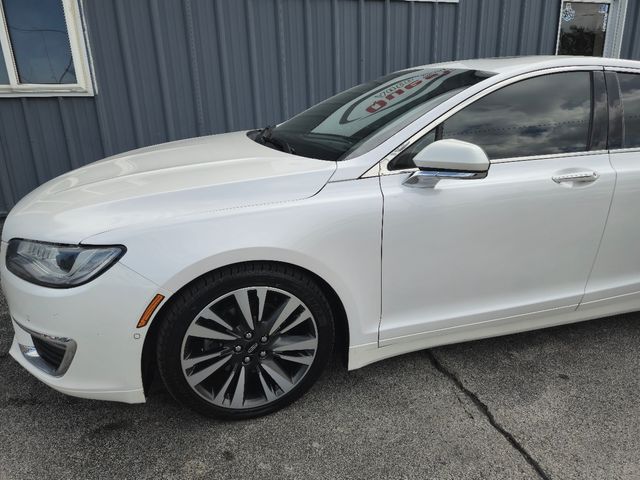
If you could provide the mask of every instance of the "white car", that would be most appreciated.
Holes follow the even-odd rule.
[[[136,403],[145,401],[145,388],[156,368],[171,394],[185,405],[215,417],[246,418],[273,412],[301,396],[317,379],[337,343],[352,370],[385,358],[429,347],[557,325],[640,309],[640,62],[613,59],[570,57],[524,57],[453,62],[407,69],[346,91],[275,127],[180,141],[127,153],[88,165],[46,183],[20,201],[8,216],[2,233],[1,276],[15,331],[11,355],[33,375],[57,390],[80,397]]]

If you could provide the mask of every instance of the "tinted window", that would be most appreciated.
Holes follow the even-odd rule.
[[[640,75],[632,74],[618,74],[621,91],[624,115],[624,147],[628,148],[640,146]]]
[[[448,119],[439,127],[394,160],[388,169],[414,168],[412,157],[434,139],[453,138],[473,143],[482,147],[491,159],[495,159],[586,151],[590,130],[591,102],[591,81],[589,72],[571,72],[543,76],[521,81],[503,88],[480,99]]]
[[[496,159],[583,151],[587,150],[590,120],[591,102],[591,89],[590,74],[586,72],[572,72],[542,76],[522,81],[499,90],[479,100],[446,121],[443,130],[443,138],[454,138],[470,142],[481,146],[491,159]]]
[[[20,83],[47,84],[59,84],[76,83],[76,79],[61,0],[3,0],[5,16],[17,68]]]
[[[276,142],[262,142],[277,149],[278,143],[287,142],[298,155],[327,160],[339,160],[364,141],[385,130],[390,135],[399,128],[415,120],[415,113],[424,114],[423,108],[432,108],[451,96],[452,92],[471,86],[487,78],[493,74],[473,70],[438,68],[403,70],[353,88],[331,98],[294,117],[273,129],[271,136]],[[258,135],[255,140],[265,140]]]

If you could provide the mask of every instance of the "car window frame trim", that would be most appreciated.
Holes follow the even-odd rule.
[[[640,68],[626,67],[607,66],[604,67],[605,73],[608,72],[615,74],[617,88],[618,100],[620,103],[619,111],[616,112],[620,117],[619,121],[621,121],[622,127],[622,138],[621,147],[609,149],[609,153],[627,153],[640,152],[640,146],[630,147],[624,147],[624,139],[626,131],[626,124],[624,118],[624,103],[622,97],[622,92],[618,78],[618,74],[633,74],[640,75]],[[610,123],[615,119],[610,117]],[[611,111],[611,104],[610,109]]]
[[[591,71],[591,77],[592,99],[591,126],[588,147],[589,151],[601,150],[605,149],[608,150],[610,145],[611,122],[610,115],[610,97],[606,81],[606,72],[602,71]],[[601,148],[595,148],[596,145]]]
[[[387,167],[390,162],[435,128],[463,109],[484,97],[500,89],[523,80],[551,74],[576,71],[592,72],[597,71],[607,71],[606,67],[602,65],[571,65],[573,66],[554,67],[528,72],[511,77],[494,84],[464,100],[431,122],[388,154],[375,165],[364,173],[361,178],[376,176],[391,175],[406,173],[412,173],[418,170],[417,168],[390,170]],[[502,159],[490,160],[490,164],[512,163],[517,162],[576,156],[594,155],[608,153],[608,149],[602,150],[589,150],[565,153],[515,157],[511,157]],[[635,72],[640,72],[637,68]]]

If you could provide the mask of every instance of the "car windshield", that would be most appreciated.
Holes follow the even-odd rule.
[[[460,91],[489,77],[494,73],[473,70],[446,68],[420,68],[396,72],[371,82],[357,86],[328,99],[301,113],[276,127],[270,127],[250,133],[251,138],[270,147],[305,157],[335,161],[343,159],[357,147],[360,154],[375,147],[428,111]],[[376,140],[363,151],[362,145],[370,139]]]

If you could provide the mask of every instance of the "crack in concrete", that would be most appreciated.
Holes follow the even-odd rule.
[[[470,419],[475,420],[475,418],[469,409],[467,404],[461,397],[461,395],[465,397],[467,396],[463,393],[458,390],[455,392],[456,398],[457,400],[463,410],[467,415]]]
[[[535,471],[540,478],[544,480],[550,480],[551,478],[542,467],[526,450],[515,438],[512,434],[503,427],[496,419],[488,407],[475,393],[468,389],[456,375],[445,367],[438,359],[431,350],[427,350],[426,353],[433,367],[455,384],[458,389],[471,400],[478,409],[487,419],[492,427],[501,434]]]

